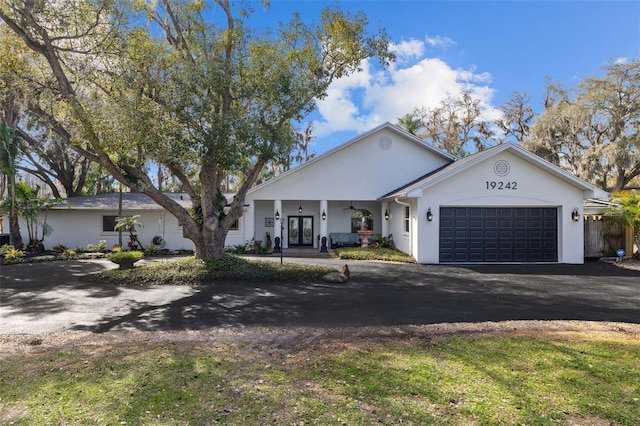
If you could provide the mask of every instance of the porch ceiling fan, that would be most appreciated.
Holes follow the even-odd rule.
[[[342,209],[343,210],[358,210],[358,209],[354,207],[352,201],[350,202],[350,206]]]

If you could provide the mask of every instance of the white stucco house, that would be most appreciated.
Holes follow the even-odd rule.
[[[392,236],[397,248],[413,256],[420,263],[495,263],[504,262],[583,263],[583,201],[589,199],[608,199],[608,194],[513,144],[503,144],[458,160],[394,125],[385,123],[250,190],[247,195],[245,213],[227,239],[228,246],[251,241],[265,241],[267,233],[274,239],[280,236],[283,249],[306,248],[320,250],[324,236],[329,246],[357,241],[357,232],[364,220],[375,236]],[[109,246],[117,241],[117,233],[108,230],[117,215],[117,194],[70,199],[71,206],[62,206],[49,213],[49,222],[55,230],[47,245],[61,243],[73,248],[106,239]],[[181,230],[175,218],[142,194],[125,194],[123,209],[125,215],[140,214],[145,227],[137,232],[142,243],[150,244],[159,235],[167,248],[192,250],[193,244],[182,237]],[[186,206],[191,202],[185,194],[171,194]]]

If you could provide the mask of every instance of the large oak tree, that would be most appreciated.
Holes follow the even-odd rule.
[[[294,125],[314,109],[316,99],[323,97],[330,83],[359,69],[363,60],[376,56],[386,65],[392,58],[384,30],[369,34],[364,14],[349,15],[333,9],[325,9],[316,24],[306,24],[297,16],[274,30],[256,31],[247,26],[249,11],[229,1],[171,0],[118,2],[109,0],[72,0],[63,2],[40,0],[5,0],[0,2],[0,18],[28,48],[32,64],[46,64],[27,82],[35,91],[42,118],[60,135],[68,135],[69,147],[101,165],[115,178],[133,190],[143,192],[174,215],[182,225],[184,236],[195,243],[197,258],[209,259],[222,256],[226,236],[231,224],[242,215],[245,196],[268,162],[288,158],[297,140]],[[197,206],[195,215],[162,193],[153,183],[148,165],[152,162],[170,170]],[[228,174],[239,176],[238,190],[229,206],[220,191]]]
[[[537,119],[531,130],[531,139],[524,143],[525,147],[550,161],[567,169],[584,179],[597,185],[603,189],[616,191],[621,189],[640,174],[640,59],[627,63],[618,63],[606,66],[606,76],[586,78],[574,88],[567,88],[560,84],[552,83],[548,84],[544,111]]]

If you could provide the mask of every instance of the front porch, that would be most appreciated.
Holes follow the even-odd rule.
[[[363,212],[366,212],[366,223],[368,228],[373,234],[384,236],[389,235],[389,208],[388,203],[368,200],[260,200],[254,200],[252,207],[246,211],[246,231],[245,236],[246,240],[266,241],[268,235],[274,247],[276,243],[275,239],[279,237],[281,246],[286,251],[292,251],[301,255],[311,252],[319,252],[322,242],[322,238],[327,238],[327,246],[331,248],[331,234],[349,234],[361,229],[363,222]]]

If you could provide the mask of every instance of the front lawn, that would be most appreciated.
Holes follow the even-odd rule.
[[[126,285],[200,285],[222,280],[233,281],[321,281],[322,277],[330,272],[335,272],[335,269],[317,266],[286,263],[281,264],[276,262],[251,260],[227,254],[221,258],[206,262],[192,257],[180,259],[163,259],[126,270],[109,270],[89,277],[93,281],[107,284]]]
[[[538,335],[480,335],[431,338],[422,336],[333,339],[312,343],[289,343],[285,340],[245,342],[227,338],[219,341],[197,341],[106,343],[27,352],[4,357],[0,365],[0,423],[20,425],[49,424],[82,425],[97,424],[112,425],[259,424],[382,425],[413,424],[457,425],[640,424],[640,341],[633,333],[592,331]]]

